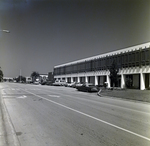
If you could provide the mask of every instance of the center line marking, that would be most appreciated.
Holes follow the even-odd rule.
[[[18,98],[22,99],[28,97],[24,95],[23,96],[15,97]]]
[[[59,98],[61,96],[55,95],[47,95],[51,97],[55,97]]]
[[[43,97],[39,95],[37,95],[31,92],[27,91],[25,91],[33,95],[41,98],[53,103],[63,107],[70,110],[80,114],[88,117],[98,121],[104,123],[108,125],[116,128],[126,132],[132,134],[136,136],[144,139],[150,141],[150,138],[146,137],[131,131],[118,126],[105,121],[92,116],[87,114],[74,109],[64,105],[51,100]]]

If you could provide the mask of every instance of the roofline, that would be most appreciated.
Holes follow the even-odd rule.
[[[90,57],[74,61],[58,65],[54,66],[54,68],[61,67],[62,66],[69,65],[85,61],[90,60],[97,58],[102,58],[108,56],[110,56],[122,53],[131,51],[136,50],[142,49],[150,47],[150,42],[146,42],[148,43],[140,44],[138,45],[125,48],[114,51],[113,51],[106,53]]]

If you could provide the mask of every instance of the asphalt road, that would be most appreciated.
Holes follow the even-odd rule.
[[[150,104],[146,103],[131,101],[108,97],[100,97],[95,93],[80,92],[73,88],[65,87],[44,86],[38,85],[32,85],[12,83],[1,83],[1,96],[3,100],[10,118],[10,122],[16,134],[18,139],[21,146],[150,146]]]

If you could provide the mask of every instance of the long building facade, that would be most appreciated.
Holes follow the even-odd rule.
[[[79,60],[63,64],[55,66],[54,67],[54,76],[55,80],[66,80],[66,82],[86,82],[101,86],[107,81],[108,87],[112,87],[112,83],[110,77],[110,72],[109,70],[114,60],[116,64],[119,69],[118,76],[118,81],[116,85],[117,87],[124,88],[126,87],[131,88],[138,89],[142,90],[150,88],[150,42],[146,43],[130,47],[115,51],[107,53],[102,54],[95,56]]]

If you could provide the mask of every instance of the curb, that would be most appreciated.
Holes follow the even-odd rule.
[[[104,93],[104,95],[102,92],[102,94],[98,92],[97,94],[99,97],[103,97],[112,98],[120,99],[124,100],[129,101],[137,102],[150,104],[150,101],[148,100],[141,99],[133,98],[129,98],[118,96],[112,95],[114,94],[110,95]]]
[[[2,97],[0,94],[0,125],[3,125],[0,128],[1,132],[0,133],[0,146],[21,146],[21,145],[17,136],[14,128],[12,123],[8,112]]]

